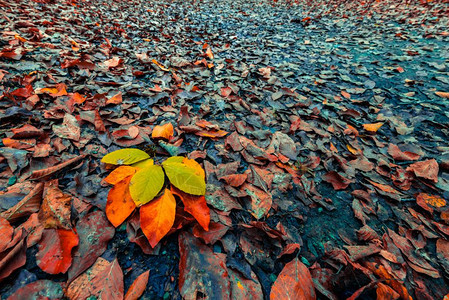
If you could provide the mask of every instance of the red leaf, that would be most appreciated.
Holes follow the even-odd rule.
[[[28,85],[22,88],[17,89],[12,92],[11,91],[11,95],[19,97],[27,98],[32,95],[34,91],[32,86],[29,83]]]
[[[338,173],[335,171],[330,171],[323,176],[323,180],[327,182],[332,184],[334,190],[342,190],[347,188],[352,181],[342,176]]]
[[[148,281],[149,277],[149,273],[150,271],[148,270],[137,277],[129,288],[124,298],[124,300],[138,300],[139,298],[144,292],[146,288]]]
[[[220,239],[225,235],[229,228],[229,227],[220,223],[210,223],[209,230],[210,231],[205,231],[204,229],[197,225],[193,228],[193,233],[196,237],[200,238],[207,244],[213,244]]]
[[[204,196],[197,196],[185,193],[171,185],[171,192],[176,195],[179,196],[184,205],[184,210],[192,215],[204,229],[204,230],[209,231],[210,214],[210,210],[207,205],[206,200]]]
[[[316,299],[314,284],[310,273],[307,267],[296,257],[294,260],[285,265],[284,269],[282,270],[271,289],[270,298],[271,300],[284,299],[289,299],[293,300],[297,299],[306,300],[311,300]]]
[[[0,217],[0,237],[1,235],[0,244],[0,253],[4,250],[5,250],[8,245],[11,241],[14,233],[14,229],[6,219],[2,217]]]
[[[39,249],[36,258],[38,266],[46,273],[53,274],[66,273],[72,262],[72,257],[71,253],[72,249],[78,245],[79,239],[76,233],[71,230],[59,229],[47,229],[43,231],[42,239],[39,244]]]
[[[22,127],[12,129],[13,135],[10,137],[14,139],[31,138],[36,138],[41,137],[44,133],[43,129],[38,129],[31,125],[27,124],[23,126],[20,126]]]
[[[44,191],[43,196],[44,197],[39,213],[39,218],[45,228],[58,228],[71,229],[71,223],[70,219],[71,213],[71,204],[72,196],[63,193],[58,187],[58,180],[56,179],[45,183]]]
[[[430,159],[423,161],[417,162],[409,166],[406,170],[409,171],[413,171],[416,176],[419,177],[431,180],[436,183],[438,182],[438,175],[439,167],[437,161],[434,159]]]
[[[22,287],[15,291],[8,299],[9,300],[39,299],[53,300],[62,299],[64,298],[64,294],[63,289],[60,283],[49,280],[37,280]]]
[[[406,151],[402,152],[399,148],[399,147],[391,143],[390,143],[388,148],[388,152],[393,158],[394,159],[398,161],[409,161],[418,160],[420,157],[420,155],[412,152]]]

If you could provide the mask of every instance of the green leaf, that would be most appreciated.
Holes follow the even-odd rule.
[[[163,166],[166,174],[172,184],[177,188],[181,190],[186,193],[194,195],[205,195],[206,187],[204,175],[204,171],[198,163],[194,164],[192,159],[190,160],[183,158],[183,162],[179,162],[180,159],[177,157],[172,157],[163,162]],[[189,163],[187,164],[183,163],[184,161]]]
[[[162,167],[158,165],[153,165],[137,171],[132,178],[129,186],[129,190],[132,198],[137,206],[143,205],[154,199],[158,194],[161,190],[164,184],[165,176]]]
[[[171,163],[182,163],[184,161],[185,157],[181,156],[173,156],[168,158],[161,164],[163,165]]]
[[[109,164],[120,165],[129,165],[150,158],[150,156],[145,152],[141,150],[132,148],[127,148],[123,149],[117,150],[106,155],[102,158],[101,162]]]

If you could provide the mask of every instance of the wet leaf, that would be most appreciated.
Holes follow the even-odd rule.
[[[437,161],[434,159],[428,159],[430,160],[421,161],[410,165],[407,169],[407,171],[411,171],[418,177],[428,179],[436,183],[438,182],[438,177],[439,167]]]
[[[210,217],[210,210],[207,205],[206,200],[204,196],[198,196],[185,193],[178,189],[172,186],[170,191],[175,195],[179,196],[184,205],[184,210],[192,215],[198,222],[204,230],[208,231],[209,227]]]

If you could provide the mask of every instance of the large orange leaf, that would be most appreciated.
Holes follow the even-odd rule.
[[[165,189],[164,194],[160,197],[141,207],[140,210],[140,218],[141,228],[148,240],[153,249],[157,244],[170,230],[174,223],[176,211],[176,202],[174,197],[170,190]]]
[[[136,206],[130,194],[129,189],[129,184],[133,176],[129,176],[124,179],[113,186],[109,192],[108,195],[105,212],[108,219],[114,227],[118,227],[120,225],[129,217],[136,207]]]
[[[303,300],[316,299],[316,296],[314,286],[311,275],[307,267],[296,257],[294,260],[285,265],[284,269],[282,270],[271,289],[270,298],[272,300],[278,299],[289,300],[296,300],[300,299]]]
[[[174,133],[174,129],[172,124],[171,123],[167,123],[167,124],[155,126],[152,132],[152,138],[155,139],[159,138],[168,140],[172,137]]]
[[[39,244],[39,249],[36,255],[36,260],[39,267],[46,273],[53,274],[66,273],[72,262],[72,257],[71,252],[74,247],[78,245],[79,239],[77,234],[71,230],[59,229],[46,229],[43,233],[41,242]]]
[[[171,192],[176,195],[179,196],[184,205],[184,210],[192,215],[198,222],[204,230],[208,231],[209,227],[210,217],[210,210],[207,204],[206,200],[204,196],[197,196],[185,193],[171,185]]]

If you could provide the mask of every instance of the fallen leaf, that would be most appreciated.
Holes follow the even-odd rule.
[[[164,194],[160,197],[144,205],[140,209],[140,218],[141,228],[153,248],[157,245],[157,244],[170,230],[174,223],[176,211],[176,202],[174,197],[170,190],[165,189]]]
[[[420,155],[412,152],[406,151],[401,151],[398,146],[394,145],[395,144],[390,143],[388,148],[388,152],[393,158],[394,159],[398,161],[409,161],[418,160],[420,157]]]
[[[123,273],[116,258],[111,262],[110,262],[103,258],[99,257],[91,268],[80,276],[71,282],[67,289],[66,294],[69,299],[86,299],[90,298],[101,299],[123,299],[124,295],[124,290]]]
[[[162,138],[160,139],[170,140],[171,137],[173,137],[174,131],[173,125],[171,123],[167,123],[163,125],[159,125],[155,126],[152,132],[152,137],[153,139],[157,139]]]
[[[447,204],[446,200],[437,195],[433,195],[424,193],[419,193],[416,199],[418,205],[431,213],[433,213],[434,208],[440,208],[446,205]]]
[[[50,280],[37,280],[19,288],[12,295],[7,298],[9,300],[39,299],[54,300],[64,299],[64,293],[63,288],[59,282],[55,282]]]
[[[175,195],[179,196],[184,205],[184,210],[190,214],[195,218],[205,231],[209,231],[210,215],[210,210],[208,206],[204,195],[200,196],[193,195],[185,193],[171,185],[171,192]]]
[[[363,124],[363,128],[367,131],[371,133],[374,133],[378,131],[378,129],[385,123],[379,122],[377,123],[367,124]]]
[[[36,256],[37,265],[46,273],[53,274],[66,273],[72,262],[72,249],[78,245],[79,240],[77,234],[71,230],[59,229],[45,229],[43,232]]]
[[[438,182],[438,177],[439,167],[437,161],[434,159],[430,159],[428,160],[422,161],[411,164],[406,170],[409,171],[413,171],[414,174],[418,177],[428,179],[436,183]]]
[[[323,176],[323,180],[327,182],[332,184],[334,190],[342,190],[347,188],[352,181],[344,177],[335,171],[330,171]]]
[[[124,300],[138,300],[145,290],[148,282],[149,277],[149,273],[150,271],[148,270],[137,277],[129,288],[124,298]]]
[[[108,219],[114,227],[120,226],[131,214],[135,210],[136,206],[130,194],[129,188],[129,184],[133,176],[129,176],[114,185],[111,189],[108,194],[105,212]],[[127,167],[126,165],[121,167]]]
[[[274,283],[271,289],[270,296],[271,300],[279,299],[294,300],[298,299],[307,300],[311,300],[316,299],[315,289],[310,272],[306,266],[296,258],[294,260],[286,264]]]

